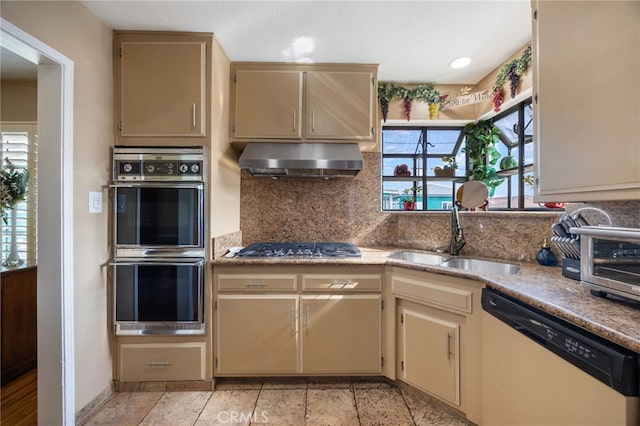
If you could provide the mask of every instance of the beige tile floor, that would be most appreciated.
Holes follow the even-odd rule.
[[[402,389],[383,379],[353,378],[268,378],[264,379],[218,379],[214,391],[130,392],[115,392],[104,406],[87,420],[83,425],[198,425],[321,425],[409,425],[460,426],[468,424],[450,413],[439,403],[416,393]]]

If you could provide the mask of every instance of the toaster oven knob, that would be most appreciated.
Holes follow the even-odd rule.
[[[192,173],[198,173],[200,170],[200,166],[197,164],[193,164],[190,169]]]
[[[149,173],[153,173],[155,170],[155,166],[151,164],[147,164],[149,165],[146,165],[146,171]]]
[[[125,163],[123,166],[123,170],[125,173],[129,173],[131,172],[133,168],[132,164],[128,163]]]
[[[186,173],[188,170],[188,165],[186,164],[181,164],[179,167],[179,171],[182,173]]]

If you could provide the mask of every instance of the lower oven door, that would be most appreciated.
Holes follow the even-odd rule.
[[[204,334],[204,258],[179,258],[143,259],[120,259],[113,262],[114,296],[114,320],[116,335],[167,334]]]

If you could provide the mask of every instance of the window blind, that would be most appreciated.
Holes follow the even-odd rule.
[[[16,230],[19,254],[21,259],[34,264],[37,260],[37,152],[37,127],[35,123],[0,123],[1,142],[0,146],[2,164],[5,165],[5,158],[9,159],[18,170],[28,169],[29,173],[28,189],[26,199],[16,205],[17,215],[17,225]],[[2,224],[1,243],[1,253],[3,261],[7,256],[9,251],[11,229],[10,224]]]

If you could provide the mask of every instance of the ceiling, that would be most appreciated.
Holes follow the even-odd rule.
[[[479,0],[367,1],[345,0],[307,1],[251,1],[191,0],[173,1],[130,0],[116,1],[83,0],[84,4],[107,24],[116,29],[213,32],[232,61],[282,61],[379,63],[378,80],[401,82],[434,82],[440,84],[475,84],[531,40],[530,0],[509,0],[493,1]],[[451,60],[467,55],[473,59],[468,67],[456,71],[449,67]]]

